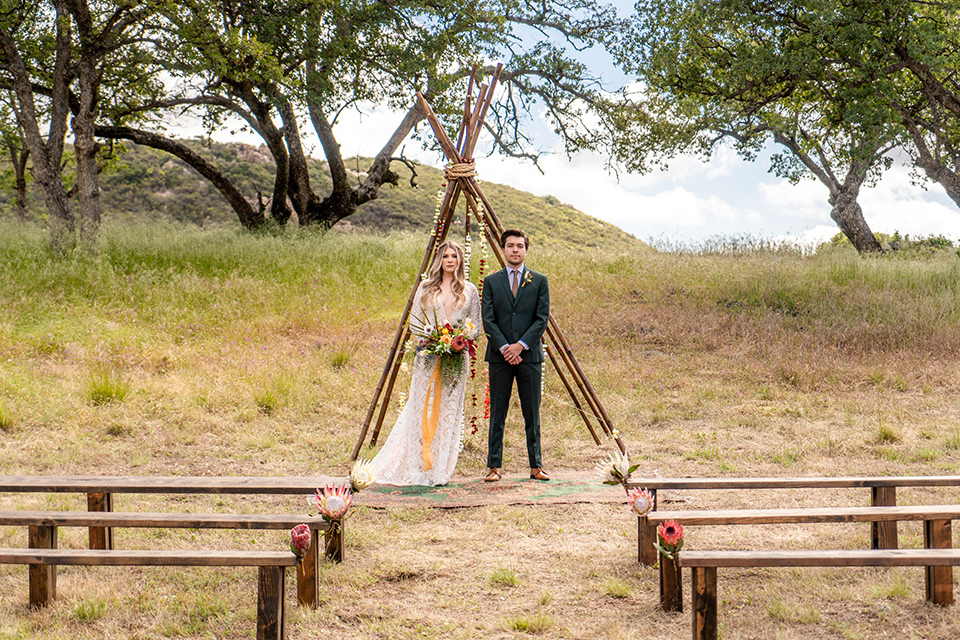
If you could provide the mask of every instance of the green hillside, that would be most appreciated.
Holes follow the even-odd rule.
[[[239,224],[233,211],[212,185],[179,159],[151,148],[130,144],[100,176],[103,215],[106,221],[143,220],[172,220],[195,224]],[[579,245],[599,246],[618,251],[636,249],[644,244],[615,226],[591,217],[551,196],[539,197],[504,185],[483,182],[482,188],[505,226],[519,226],[529,233],[534,244],[570,247]],[[341,222],[340,230],[399,231],[427,231],[431,226],[436,206],[436,194],[443,181],[442,169],[425,166],[417,166],[417,187],[410,187],[410,170],[398,162],[394,168],[401,176],[400,186],[384,185],[379,198],[362,206],[356,214]],[[250,199],[260,192],[265,199],[272,192],[273,160],[265,148],[243,144],[193,141],[191,145],[218,165]],[[0,163],[4,176],[4,187],[0,192],[0,210],[4,216],[14,216],[14,197],[9,165]],[[324,161],[312,160],[311,171],[313,187],[320,194],[327,193],[330,183]],[[31,185],[28,201],[29,217],[38,218],[46,213],[36,185]],[[355,171],[370,165],[367,159],[351,159],[347,165]],[[67,174],[68,187],[73,178]]]

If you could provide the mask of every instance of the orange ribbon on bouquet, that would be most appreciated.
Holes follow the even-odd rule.
[[[422,429],[423,471],[432,470],[432,444],[438,425],[442,391],[441,384],[441,373],[440,360],[438,357],[427,391],[427,398],[424,404],[422,419]],[[434,407],[430,416],[430,408],[429,395],[431,386],[434,390],[432,406]]]

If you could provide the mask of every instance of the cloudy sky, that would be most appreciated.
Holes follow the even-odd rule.
[[[749,236],[771,239],[791,238],[812,245],[835,235],[839,230],[830,218],[826,188],[814,179],[794,185],[767,172],[770,151],[752,163],[743,162],[733,153],[719,153],[707,165],[692,157],[673,160],[668,170],[642,175],[611,175],[604,170],[604,157],[583,153],[569,160],[562,151],[548,152],[557,141],[542,137],[536,141],[547,153],[540,162],[544,174],[528,163],[509,158],[477,156],[479,180],[506,184],[539,195],[551,195],[593,216],[612,223],[642,239],[694,245],[717,236]],[[909,168],[897,163],[874,187],[864,189],[859,200],[872,231],[916,236],[943,235],[954,240],[960,239],[960,211],[936,183],[925,189],[912,184]],[[402,116],[369,104],[358,112],[342,113],[335,127],[344,155],[374,156],[398,124]],[[622,76],[604,53],[596,50],[586,52],[588,66],[603,77],[607,89],[615,90],[634,79]],[[407,156],[434,166],[442,166],[443,160],[438,154],[414,148],[417,143],[409,140],[404,149]],[[611,0],[624,16],[633,11],[633,0]],[[201,135],[200,128],[185,126],[179,135]],[[258,145],[263,141],[250,135],[238,138]],[[497,211],[506,223],[510,212]],[[321,156],[319,145],[314,141],[314,155]],[[529,36],[539,38],[543,35],[532,31]],[[305,137],[311,129],[303,126]]]
[[[583,153],[569,160],[561,151],[547,154],[541,161],[544,174],[528,163],[511,158],[477,157],[479,180],[506,184],[539,195],[551,195],[593,216],[610,222],[643,239],[696,244],[714,236],[748,235],[765,238],[791,237],[804,242],[820,242],[840,231],[831,220],[826,188],[812,179],[794,185],[769,173],[763,156],[753,163],[742,162],[733,152],[716,155],[708,164],[693,158],[681,158],[671,162],[669,170],[642,175],[612,175],[604,170],[604,157]],[[960,238],[960,211],[938,185],[928,185],[926,190],[911,183],[910,169],[896,164],[875,187],[863,189],[860,200],[868,223],[874,231],[924,236],[938,233],[955,240]],[[374,155],[399,121],[400,115],[370,106],[359,113],[343,114],[337,126],[345,155]],[[440,166],[443,160],[433,152],[417,151],[409,141],[404,152],[424,163]],[[510,212],[497,211],[506,222]]]

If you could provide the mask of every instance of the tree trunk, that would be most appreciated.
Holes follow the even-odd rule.
[[[14,168],[16,187],[16,217],[21,222],[26,222],[27,212],[26,197],[27,193],[26,172],[26,166],[29,156],[29,150],[22,144],[22,140],[15,140],[13,136],[9,136],[6,142],[12,166]]]
[[[917,152],[914,161],[917,167],[921,168],[929,178],[943,186],[947,195],[960,207],[960,175],[941,160],[943,156],[938,148],[937,158],[932,152],[920,128],[920,124],[911,112],[904,108],[900,108],[903,122],[913,141]],[[951,157],[948,150],[947,158]]]
[[[75,242],[75,220],[62,180],[61,164],[67,120],[71,54],[71,33],[69,16],[62,2],[53,2],[57,15],[56,51],[52,75],[50,113],[46,119],[49,123],[49,131],[45,141],[40,131],[39,118],[33,96],[33,87],[29,73],[14,40],[6,30],[0,28],[0,43],[4,56],[3,65],[10,74],[18,108],[18,119],[29,151],[33,157],[33,175],[42,192],[49,215],[51,249],[55,254],[62,255],[71,249]]]
[[[350,186],[345,164],[331,125],[317,104],[308,100],[308,107],[311,120],[327,159],[333,185],[331,193],[321,201],[311,192],[304,200],[305,212],[300,216],[301,224],[319,224],[326,228],[356,212],[359,206],[377,197],[380,188],[384,183],[399,184],[399,175],[390,169],[391,159],[397,148],[424,116],[419,104],[414,103],[390,139],[374,160],[363,183],[354,188]],[[309,181],[300,184],[297,188],[309,188]],[[308,66],[308,78],[313,74]]]
[[[95,137],[95,129],[98,110],[98,87],[97,70],[92,60],[82,57],[79,65],[80,109],[71,122],[75,138],[74,143],[77,161],[77,192],[80,216],[80,241],[84,248],[91,249],[95,247],[98,237],[101,219],[99,196],[97,157],[99,146]]]
[[[265,221],[263,215],[255,210],[249,201],[247,201],[237,187],[215,166],[183,143],[152,133],[125,127],[98,126],[96,128],[96,136],[114,139],[127,139],[139,144],[167,152],[181,159],[196,170],[216,187],[231,205],[243,226],[251,230],[261,227]]]
[[[288,204],[288,190],[290,166],[290,160],[284,138],[284,133],[277,128],[271,116],[272,106],[258,99],[250,87],[244,87],[240,89],[240,94],[256,119],[258,126],[258,131],[266,143],[275,161],[275,176],[270,208],[271,218],[280,225],[284,225],[289,221],[292,212]]]
[[[851,243],[861,255],[883,251],[882,247],[865,221],[861,207],[858,202],[859,191],[869,168],[869,164],[853,161],[843,184],[832,190],[829,201],[832,206],[831,217]]]

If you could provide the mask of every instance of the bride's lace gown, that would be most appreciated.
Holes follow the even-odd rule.
[[[422,419],[424,404],[429,397],[432,404],[434,390],[429,388],[436,360],[423,355],[416,355],[408,398],[387,440],[372,462],[378,483],[397,485],[445,485],[453,475],[459,454],[464,412],[465,391],[470,369],[469,355],[465,354],[466,361],[462,373],[452,385],[445,380],[442,387],[438,426],[432,442],[432,469],[423,471]],[[464,303],[455,308],[451,317],[447,318],[443,304],[438,297],[424,305],[422,299],[423,285],[417,290],[411,326],[422,327],[428,332],[434,328],[434,318],[441,325],[448,322],[454,327],[467,318],[474,324],[474,331],[470,338],[476,339],[481,331],[480,299],[476,288],[472,283],[466,282]]]

